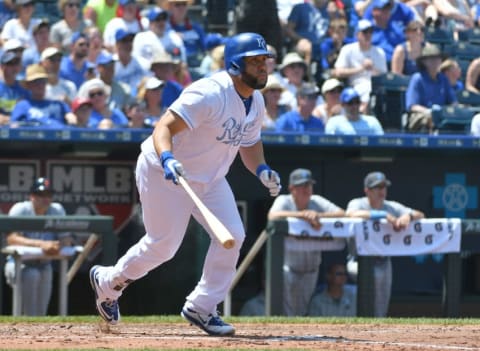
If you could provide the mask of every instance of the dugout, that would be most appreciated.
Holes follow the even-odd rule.
[[[310,168],[316,180],[315,190],[344,208],[352,197],[363,196],[363,177],[372,170],[382,170],[392,182],[388,197],[422,210],[429,217],[479,218],[478,198],[480,165],[476,162],[480,140],[469,136],[454,136],[392,135],[367,137],[283,134],[265,134],[263,136],[266,156],[270,165],[282,175],[283,192],[287,191],[288,174],[296,167]],[[29,183],[35,176],[44,175],[50,177],[59,201],[63,203],[69,215],[106,215],[114,217],[113,227],[118,239],[118,254],[122,253],[144,233],[133,174],[140,144],[151,132],[140,130],[121,130],[95,131],[79,129],[63,131],[35,129],[14,129],[0,128],[0,211],[5,214],[13,203],[28,196]],[[195,284],[200,274],[204,255],[208,242],[202,230],[192,222],[182,246],[176,257],[141,280],[131,285],[122,298],[122,312],[126,314],[178,314],[185,297]],[[442,316],[440,304],[443,281],[442,271],[444,262],[441,257],[424,257],[423,259],[395,258],[391,316],[416,315]],[[237,159],[231,168],[228,178],[242,211],[247,231],[247,237],[241,252],[242,258],[267,224],[266,215],[273,200],[268,197],[268,193]],[[462,275],[459,280],[462,302],[459,315],[476,317],[480,316],[478,297],[480,290],[480,260],[476,251],[466,246],[461,254]],[[235,315],[244,301],[255,294],[261,284],[261,273],[264,267],[263,249],[233,293],[232,310]],[[86,272],[79,272],[72,293],[90,297],[73,306],[69,303],[70,314],[94,314],[93,299]],[[4,314],[9,314],[10,299],[4,297],[2,302]],[[6,288],[2,274],[2,285]]]

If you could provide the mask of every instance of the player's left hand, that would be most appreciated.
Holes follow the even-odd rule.
[[[259,179],[260,179],[264,186],[268,188],[271,196],[274,197],[278,196],[281,190],[281,183],[279,175],[276,171],[271,170],[267,165],[260,165],[257,170],[257,175]]]

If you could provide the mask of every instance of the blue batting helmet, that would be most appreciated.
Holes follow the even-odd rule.
[[[269,57],[273,57],[272,53],[268,51],[265,39],[260,35],[256,33],[242,33],[232,37],[227,40],[224,51],[224,56],[225,68],[231,75],[239,75],[245,70],[244,58],[247,57],[262,55],[268,55]]]

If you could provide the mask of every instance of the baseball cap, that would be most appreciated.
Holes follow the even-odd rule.
[[[364,180],[364,184],[365,188],[373,188],[381,184],[385,184],[386,186],[390,186],[391,184],[390,180],[387,179],[384,173],[376,171],[377,172],[374,172],[368,173]]]
[[[33,3],[35,2],[32,0],[14,0],[13,3],[15,5],[23,5]]]
[[[314,184],[317,182],[316,181],[312,179],[312,174],[310,170],[301,168],[298,168],[291,172],[289,178],[289,185],[294,186],[303,185],[301,184],[309,183]]]
[[[268,77],[267,82],[265,86],[262,90],[262,92],[264,92],[273,89],[278,89],[283,91],[286,89],[282,85],[280,81],[274,74],[270,74]]]
[[[3,45],[4,52],[5,51],[13,51],[19,49],[25,49],[24,45],[22,43],[19,39],[14,38],[7,40]]]
[[[333,78],[329,78],[323,83],[321,89],[321,93],[324,94],[327,92],[334,90],[334,89],[339,87],[343,87],[343,83],[338,80],[339,79]]]
[[[87,39],[87,37],[84,33],[80,32],[74,32],[71,37],[71,44],[74,45],[78,40],[82,38]]]
[[[222,34],[218,33],[209,33],[206,35],[205,42],[205,46],[207,50],[211,50],[217,46],[224,44],[225,39],[224,38]]]
[[[106,65],[110,63],[115,61],[115,59],[113,55],[108,52],[102,51],[98,56],[96,62],[97,65]]]
[[[83,105],[87,104],[91,105],[91,101],[89,98],[81,97],[76,97],[72,102],[71,107],[73,112],[75,112]]]
[[[37,23],[36,22],[32,28],[32,33],[34,34],[40,29],[43,27],[50,27],[50,23],[48,19],[46,18],[41,18]]]
[[[40,58],[41,61],[44,61],[54,56],[59,55],[57,56],[62,56],[62,53],[58,48],[54,47],[48,47],[42,51]]]
[[[368,29],[373,28],[373,24],[370,20],[366,19],[361,19],[358,23],[356,29],[357,34],[359,32],[364,31]]]
[[[134,37],[136,33],[130,32],[122,28],[119,28],[115,33],[115,39],[117,42],[122,40],[130,36],[133,37]]]
[[[148,12],[146,16],[147,17],[149,21],[155,21],[159,16],[163,16],[166,20],[168,17],[168,12],[161,8],[157,7],[152,7]]]
[[[0,59],[0,63],[2,64],[6,64],[16,59],[19,59],[17,55],[13,52],[9,51],[5,51],[1,56]]]
[[[314,95],[318,95],[319,93],[319,89],[315,83],[308,82],[304,82],[301,86],[297,91],[297,95],[302,96]]]
[[[53,192],[51,186],[49,179],[44,177],[40,177],[35,180],[31,188],[31,193],[35,194],[36,193],[41,193],[46,192],[51,193]]]
[[[352,101],[354,99],[360,99],[360,95],[358,93],[354,88],[348,87],[344,89],[340,95],[340,102],[343,103],[348,103]]]
[[[154,90],[158,88],[163,87],[165,84],[165,82],[155,77],[150,77],[147,81],[145,85],[145,89],[148,90]]]
[[[156,64],[174,64],[175,62],[170,54],[166,52],[162,51],[155,54],[151,62],[151,65]]]

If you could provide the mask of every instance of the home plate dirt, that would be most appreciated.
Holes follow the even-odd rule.
[[[0,349],[40,350],[45,349],[141,349],[209,349],[213,348],[278,350],[287,349],[318,350],[334,350],[431,351],[451,350],[460,351],[480,350],[480,326],[470,325],[385,324],[315,324],[235,323],[237,334],[231,337],[212,337],[187,324],[178,323],[172,324],[150,323],[122,323],[117,326],[108,328],[102,323],[12,323],[0,323]]]

